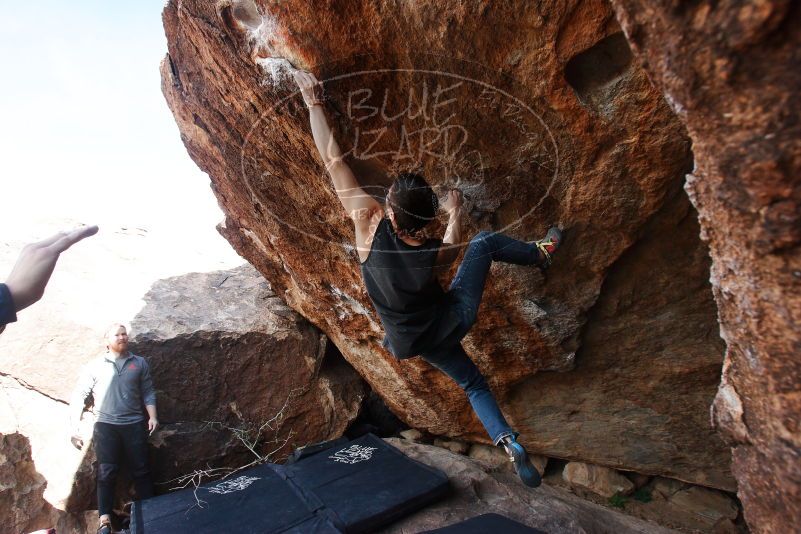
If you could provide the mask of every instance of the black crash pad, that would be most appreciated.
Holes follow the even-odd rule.
[[[434,530],[428,531],[422,534],[481,534],[492,533],[515,534],[548,534],[543,531],[530,527],[506,517],[493,513],[487,513],[471,518],[458,523]]]
[[[266,464],[236,473],[227,479],[137,502],[132,506],[131,534],[234,533],[353,533],[370,532],[405,516],[444,497],[449,492],[448,477],[437,470],[413,460],[375,436],[367,435],[357,439],[314,451],[287,465]]]

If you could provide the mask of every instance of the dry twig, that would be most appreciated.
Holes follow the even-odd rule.
[[[187,510],[187,514],[195,506],[203,508],[206,503],[199,497],[197,492],[204,480],[214,479],[219,476],[221,481],[238,472],[263,463],[269,462],[275,454],[283,448],[295,434],[292,429],[282,438],[280,434],[286,411],[295,395],[303,389],[296,388],[289,393],[283,405],[273,417],[263,422],[257,427],[244,419],[238,411],[232,409],[241,422],[240,426],[233,427],[218,421],[206,421],[205,426],[212,428],[229,431],[254,455],[255,459],[249,463],[238,467],[224,467],[212,468],[207,465],[206,469],[198,469],[159,484],[175,484],[169,491],[184,489],[192,485],[194,489],[195,504]],[[260,454],[256,449],[261,445],[262,450],[265,446],[275,446],[265,454]],[[271,439],[263,439],[263,435],[269,432],[273,433]]]

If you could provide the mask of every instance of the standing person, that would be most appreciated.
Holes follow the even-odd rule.
[[[97,459],[97,495],[99,519],[98,534],[111,534],[110,518],[113,504],[115,484],[121,461],[125,460],[133,476],[137,497],[143,499],[154,496],[148,460],[147,438],[158,426],[155,392],[152,383],[149,367],[145,359],[128,351],[128,332],[124,325],[115,322],[107,331],[105,335],[107,350],[86,365],[82,372],[71,402],[72,421],[75,432],[71,439],[78,450],[84,446],[77,430],[82,413],[88,399],[92,397],[96,419],[92,438]],[[145,427],[145,410],[147,414],[147,423]]]
[[[498,233],[480,232],[472,239],[447,293],[439,285],[436,275],[448,269],[458,256],[461,231],[462,200],[459,191],[450,191],[441,207],[450,214],[444,240],[426,239],[425,228],[437,215],[438,199],[422,176],[405,172],[396,178],[388,191],[385,207],[363,191],[347,164],[328,124],[318,91],[320,86],[312,74],[296,71],[294,75],[310,114],[311,130],[317,147],[343,206],[355,224],[356,246],[366,288],[385,329],[383,346],[399,359],[419,356],[454,380],[465,391],[474,410],[495,445],[503,446],[523,482],[532,487],[540,486],[541,478],[513,430],[506,421],[484,377],[462,348],[461,341],[475,322],[489,268],[493,261],[547,267],[562,238],[561,232],[555,227],[550,229],[544,239],[531,243],[519,241]]]

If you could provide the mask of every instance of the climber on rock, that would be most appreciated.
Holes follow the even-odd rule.
[[[441,206],[450,216],[443,240],[426,238],[425,229],[436,216],[439,200],[422,176],[405,172],[396,178],[388,191],[384,207],[364,191],[347,164],[328,124],[320,94],[321,87],[312,74],[295,70],[294,76],[309,111],[313,137],[342,205],[355,224],[356,247],[366,288],[385,329],[384,345],[398,360],[419,356],[454,380],[465,392],[475,412],[495,445],[503,446],[523,482],[533,488],[540,484],[541,476],[532,465],[524,448],[517,440],[518,435],[507,423],[484,377],[464,351],[461,341],[475,322],[489,268],[493,261],[547,267],[562,238],[559,228],[551,228],[544,239],[530,243],[516,240],[502,234],[482,231],[472,239],[448,291],[444,293],[436,277],[457,259],[461,238],[460,220],[462,213],[461,193],[455,190],[449,191]]]
[[[156,400],[148,363],[145,359],[128,351],[128,333],[125,325],[114,323],[105,334],[106,350],[86,365],[82,371],[70,403],[71,421],[75,430],[71,440],[75,448],[82,449],[84,444],[78,430],[80,419],[87,400],[92,397],[96,416],[92,439],[97,459],[97,496],[99,520],[98,534],[111,534],[111,516],[116,479],[122,459],[126,460],[134,481],[137,498],[144,499],[154,496],[148,458],[147,437],[158,428]]]

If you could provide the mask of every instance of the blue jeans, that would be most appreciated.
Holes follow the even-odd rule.
[[[515,434],[504,418],[484,377],[462,348],[461,341],[475,322],[490,266],[493,261],[498,261],[522,265],[533,265],[539,263],[539,252],[535,246],[498,233],[481,231],[471,241],[448,292],[450,304],[459,317],[459,325],[452,335],[435,348],[420,355],[423,359],[449,376],[464,390],[473,409],[496,446],[503,437]]]

